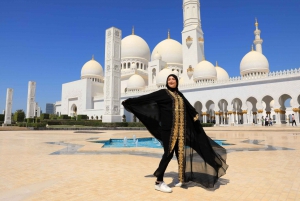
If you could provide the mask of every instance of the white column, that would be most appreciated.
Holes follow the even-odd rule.
[[[247,110],[244,110],[243,113],[243,124],[246,124],[251,123],[252,124],[252,120],[250,120],[251,122],[247,121]]]
[[[26,118],[34,118],[35,114],[34,107],[35,109],[35,98],[36,86],[36,82],[32,81],[29,81],[28,86],[28,90],[27,105]]]
[[[113,27],[106,30],[105,59],[105,72],[104,95],[104,109],[103,122],[122,122],[122,117],[120,113],[120,108],[121,86],[121,45],[122,31],[114,27]]]
[[[187,74],[187,71],[189,67],[195,68],[198,63],[204,59],[204,45],[203,32],[201,27],[200,12],[200,4],[198,0],[183,0],[183,18],[184,28],[182,32],[182,40],[183,62],[183,72],[182,77],[186,83],[194,83],[192,76]]]
[[[4,121],[4,125],[11,124],[11,120],[12,108],[13,90],[14,89],[8,88],[7,89],[6,100],[5,115]]]
[[[221,123],[219,124],[223,125],[224,124],[223,120],[224,121],[223,113],[221,113],[220,116]]]
[[[215,118],[217,127],[220,123],[219,118],[219,112],[215,112]]]

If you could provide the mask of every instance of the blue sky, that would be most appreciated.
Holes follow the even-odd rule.
[[[46,1],[34,0],[1,0],[0,5],[0,106],[1,112],[5,108],[6,88],[14,88],[13,111],[23,108],[26,112],[27,89],[29,80],[37,81],[36,100],[45,112],[45,104],[61,100],[61,84],[80,79],[80,72],[84,63],[91,59],[93,53],[98,62],[104,67],[104,56],[105,30],[113,26],[121,29],[124,37],[131,34],[132,26],[135,26],[135,33],[144,39],[148,44],[151,50],[161,41],[167,38],[167,29],[171,30],[171,38],[181,42],[181,34],[183,22],[182,15],[182,0],[153,0],[149,1],[133,0],[50,0]],[[205,53],[206,59],[214,64],[216,62],[228,72],[231,77],[239,75],[239,65],[243,56],[250,51],[254,39],[255,21],[257,16],[263,41],[263,54],[268,58],[271,71],[300,68],[300,0],[232,0],[228,1],[222,0],[201,0],[201,18],[205,41]]]

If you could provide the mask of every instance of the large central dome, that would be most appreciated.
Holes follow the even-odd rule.
[[[161,57],[161,59],[169,64],[181,64],[183,63],[182,54],[182,45],[177,41],[169,38],[167,39],[162,41],[157,45],[156,46],[152,52],[151,59],[151,60],[155,60],[157,58],[155,57],[158,53]]]
[[[125,58],[142,58],[148,60],[146,61],[150,61],[150,49],[148,45],[145,40],[140,37],[136,35],[130,35],[122,39],[121,45],[122,45],[121,55],[122,59]]]

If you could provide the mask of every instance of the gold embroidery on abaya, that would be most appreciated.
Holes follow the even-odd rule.
[[[172,130],[169,151],[170,154],[174,148],[177,141],[178,140],[178,166],[179,172],[178,170],[179,177],[179,181],[183,183],[184,181],[184,141],[185,143],[184,135],[185,121],[184,116],[185,118],[184,111],[184,102],[181,96],[176,93],[169,91],[169,92],[174,99],[174,119],[173,123],[174,123]]]

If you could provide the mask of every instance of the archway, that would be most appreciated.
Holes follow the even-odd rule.
[[[200,101],[196,101],[194,105],[194,107],[198,113],[199,115],[199,119],[202,124],[203,122],[202,109],[203,107],[201,102]]]
[[[71,107],[71,115],[72,117],[77,116],[77,107],[74,103]]]
[[[207,110],[203,112],[204,122],[205,123],[213,123],[215,119],[214,112],[215,105],[213,101],[212,100],[208,100],[210,101],[207,101],[205,105],[206,109]]]
[[[219,119],[216,119],[216,122],[222,125],[223,124],[229,124],[229,120],[228,109],[227,110],[228,106],[228,102],[224,99],[221,99],[218,103],[219,111],[219,115],[215,115],[217,116],[215,117]]]
[[[154,67],[152,70],[152,84],[155,84],[156,82],[156,70]]]
[[[242,111],[244,115],[246,115],[247,119],[244,119],[244,123],[250,124],[253,123],[257,124],[259,121],[261,117],[260,117],[263,111],[262,110],[258,111],[257,106],[256,107],[258,101],[257,100],[257,99],[253,97],[249,97],[246,101],[247,111],[247,113],[245,114],[246,111]]]
[[[289,112],[287,112],[287,108],[289,108],[291,107],[290,103],[292,98],[291,96],[287,94],[284,94],[280,96],[278,100],[280,107],[280,112],[279,110],[280,116],[280,122],[283,124],[290,123],[291,121],[291,115],[289,114],[292,114],[292,110],[289,110]]]
[[[233,115],[232,122],[230,123],[238,124],[242,124],[243,122],[242,107],[242,103],[241,99],[237,98],[234,98],[231,103],[233,107]]]

